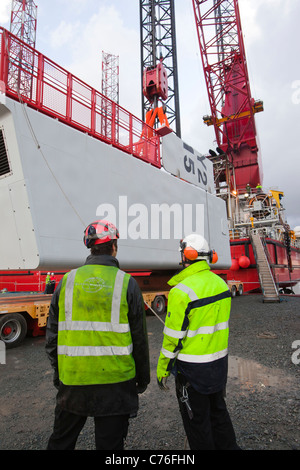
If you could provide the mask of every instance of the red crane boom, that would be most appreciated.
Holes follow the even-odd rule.
[[[251,94],[239,9],[237,0],[193,0],[193,5],[203,67],[211,111],[211,116],[204,116],[204,123],[214,126],[218,148],[227,154],[234,169],[236,185],[237,189],[244,189],[248,183],[253,187],[262,182],[262,171],[258,147],[254,114],[264,109],[261,101],[254,101]]]

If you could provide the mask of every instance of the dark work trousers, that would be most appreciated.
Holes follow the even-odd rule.
[[[67,411],[63,410],[57,405],[55,409],[55,417],[53,433],[50,437],[47,448],[47,450],[74,450],[79,434],[86,423],[87,417],[74,414]],[[95,429],[95,436],[96,450],[123,450],[124,446],[124,441],[127,435],[129,415],[117,415],[115,416],[106,416],[94,417]]]
[[[189,399],[189,403],[193,414],[192,419],[188,413],[186,404],[181,401],[182,393],[182,386],[176,377],[176,392],[184,427],[191,450],[238,450],[239,448],[236,442],[235,433],[233,427],[226,405],[223,395],[223,391],[207,395],[199,393],[189,385],[187,391]]]

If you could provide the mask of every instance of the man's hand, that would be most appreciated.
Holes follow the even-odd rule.
[[[160,389],[165,391],[169,390],[169,387],[166,385],[168,377],[157,377],[157,382]]]

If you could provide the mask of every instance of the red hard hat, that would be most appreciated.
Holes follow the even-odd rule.
[[[86,247],[89,248],[94,245],[99,244],[106,243],[112,240],[119,238],[119,234],[118,230],[115,225],[110,222],[106,220],[99,220],[92,223],[85,229],[84,234],[84,238],[83,240]]]

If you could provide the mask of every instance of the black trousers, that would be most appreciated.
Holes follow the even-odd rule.
[[[185,403],[181,401],[182,395],[182,385],[176,377],[176,393],[183,422],[184,427],[191,450],[238,450],[239,448],[237,444],[234,430],[226,405],[223,395],[223,391],[207,395],[198,392],[189,385],[187,391],[189,399],[189,403],[193,414],[192,418],[190,417]]]
[[[50,437],[47,448],[47,450],[74,450],[79,434],[86,423],[87,417],[74,414],[67,411],[63,410],[57,405],[55,409],[55,417],[53,433]],[[95,429],[95,436],[96,450],[123,450],[124,446],[124,441],[127,435],[129,420],[129,415],[119,415],[115,416],[106,416],[94,417]]]

